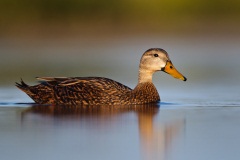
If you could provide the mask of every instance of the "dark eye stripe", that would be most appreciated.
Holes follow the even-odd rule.
[[[154,54],[154,57],[158,57],[158,54]]]

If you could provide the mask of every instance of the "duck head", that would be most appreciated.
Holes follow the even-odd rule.
[[[173,65],[166,51],[160,48],[153,48],[149,49],[145,52],[144,53],[140,61],[139,72],[139,81],[140,83],[146,81],[152,81],[152,74],[158,71],[162,71],[167,73],[171,75],[175,78],[185,81],[187,80],[186,77],[185,77],[179,72],[177,70]]]

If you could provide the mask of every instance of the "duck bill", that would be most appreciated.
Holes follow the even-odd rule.
[[[167,61],[166,65],[163,69],[163,71],[169,74],[175,78],[185,81],[187,80],[187,78],[183,76],[180,72],[179,73],[173,65],[171,61]]]

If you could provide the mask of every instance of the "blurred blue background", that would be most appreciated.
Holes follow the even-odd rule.
[[[146,159],[178,160],[207,159],[239,159],[239,136],[240,76],[239,72],[240,64],[240,1],[234,0],[147,0],[45,0],[0,0],[0,147],[0,152],[2,159],[34,159],[39,160],[48,158],[61,160],[69,158],[92,159]],[[68,108],[60,106],[38,106],[29,104],[32,100],[24,93],[13,85],[22,78],[27,83],[31,85],[37,84],[35,76],[101,76],[111,78],[128,86],[134,88],[137,82],[139,61],[144,51],[153,47],[159,47],[165,49],[169,54],[174,66],[189,79],[185,82],[175,79],[164,73],[155,73],[153,80],[161,96],[161,108],[158,103],[154,107],[146,106],[118,106],[89,107],[84,106]]]
[[[21,77],[31,84],[36,84],[35,76],[102,76],[114,79],[133,88],[137,82],[138,66],[139,60],[143,52],[152,47],[161,47],[168,52],[176,68],[188,78],[187,82],[183,83],[172,78],[165,74],[155,74],[154,81],[159,91],[168,97],[169,87],[178,90],[187,90],[192,93],[185,96],[190,96],[196,93],[196,97],[208,93],[237,92],[236,87],[239,83],[240,78],[238,69],[240,56],[239,38],[240,32],[240,1],[232,0],[227,1],[217,0],[208,1],[204,0],[185,0],[181,1],[173,0],[149,0],[151,1],[135,0],[130,1],[124,0],[113,1],[107,0],[98,1],[94,0],[37,0],[33,1],[27,0],[0,0],[0,52],[1,56],[0,71],[0,86],[13,86],[15,81],[19,81]]]

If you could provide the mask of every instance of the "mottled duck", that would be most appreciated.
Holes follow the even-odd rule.
[[[132,89],[116,81],[107,78],[99,77],[38,77],[36,78],[42,82],[39,84],[34,86],[30,86],[25,83],[21,80],[21,83],[16,83],[16,86],[23,91],[37,103],[40,104],[70,105],[118,105],[139,104],[143,104],[156,102],[160,101],[160,97],[152,81],[152,77],[155,72],[159,71],[163,71],[171,75],[176,78],[186,81],[187,79],[180,73],[176,70],[171,61],[166,51],[160,48],[151,48],[146,51],[142,56],[140,62],[139,68],[138,83],[136,87]]]

